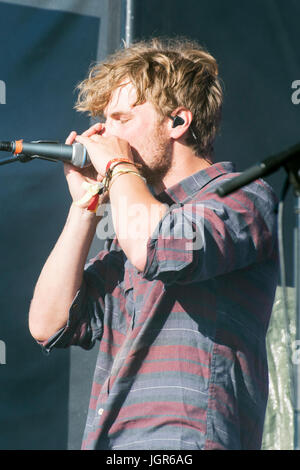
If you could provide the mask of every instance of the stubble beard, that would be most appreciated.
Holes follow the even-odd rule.
[[[154,187],[159,187],[161,184],[163,179],[171,169],[172,165],[172,145],[171,140],[167,139],[159,125],[155,134],[152,136],[144,146],[148,157],[146,163],[142,155],[133,150],[137,157],[136,160],[140,162],[142,166],[139,171],[145,179],[146,178],[148,184]]]

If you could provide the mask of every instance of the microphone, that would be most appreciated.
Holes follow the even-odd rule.
[[[20,154],[34,158],[39,158],[52,161],[61,161],[66,163],[70,163],[76,167],[83,168],[91,164],[90,158],[84,146],[80,143],[75,143],[71,145],[57,143],[46,141],[35,141],[28,143],[23,142],[21,139],[17,141],[0,141],[0,151],[5,151],[13,153],[16,155]]]

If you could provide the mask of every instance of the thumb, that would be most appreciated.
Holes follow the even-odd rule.
[[[75,141],[83,145],[86,149],[88,152],[90,157],[91,157],[92,149],[93,149],[92,145],[93,143],[90,138],[85,136],[79,135],[77,135]],[[92,161],[92,158],[91,159]]]
[[[91,142],[89,137],[88,137],[81,135],[77,135],[75,139],[77,142],[81,143],[86,146]]]

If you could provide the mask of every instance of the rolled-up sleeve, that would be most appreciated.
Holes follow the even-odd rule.
[[[164,281],[167,284],[171,282],[176,282],[180,277],[185,268],[191,268],[195,255],[193,248],[193,242],[194,236],[197,232],[201,237],[200,231],[197,231],[197,225],[190,212],[188,215],[187,207],[181,206],[172,207],[163,217],[158,224],[147,244],[147,260],[145,268],[143,272],[143,277],[149,280],[159,279]],[[199,244],[202,245],[202,239]]]
[[[166,284],[179,283],[188,283],[206,280],[249,265],[270,256],[275,247],[277,235],[276,229],[275,202],[266,188],[260,184],[254,184],[237,192],[233,196],[222,199],[214,193],[207,193],[199,200],[173,207],[164,216],[158,224],[147,245],[147,261],[142,276],[149,280],[159,279]]]
[[[93,286],[92,274],[87,269],[83,275],[83,280],[80,288],[77,292],[70,307],[68,320],[66,325],[54,334],[54,335],[44,342],[38,342],[41,346],[44,353],[49,354],[52,348],[66,348],[73,345],[79,346],[87,350],[91,349],[97,339],[101,340],[103,329],[103,318],[104,304],[103,297],[99,296],[99,284],[97,290]]]

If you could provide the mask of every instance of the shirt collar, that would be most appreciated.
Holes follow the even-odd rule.
[[[191,198],[193,194],[197,192],[213,180],[225,174],[235,172],[235,165],[231,162],[219,162],[210,166],[191,175],[172,186],[166,189],[160,193],[155,197],[162,202],[172,202],[181,203]]]

